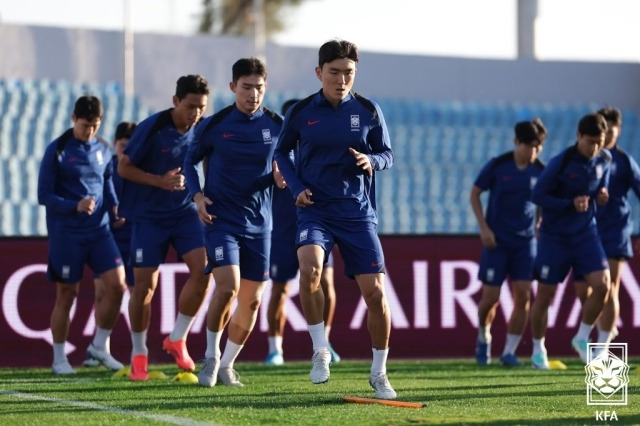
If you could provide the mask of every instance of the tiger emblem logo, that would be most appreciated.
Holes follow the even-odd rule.
[[[603,352],[593,359],[590,363],[585,366],[586,376],[585,378],[586,384],[605,398],[609,398],[628,384],[628,376],[629,368],[626,363],[608,350],[604,350]]]

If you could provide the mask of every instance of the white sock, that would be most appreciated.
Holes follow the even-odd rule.
[[[67,343],[53,343],[53,363],[56,364],[62,362],[68,361],[67,356],[65,353],[65,344]]]
[[[609,331],[599,330],[598,333],[598,338],[597,342],[600,343],[610,343],[610,342],[612,338],[612,333]]]
[[[221,355],[220,344],[221,339],[222,335],[222,330],[218,332],[213,332],[207,329],[206,332],[206,338],[207,344],[205,354],[205,358],[214,358],[219,359]]]
[[[329,341],[329,337],[331,329],[331,325],[325,325],[325,336],[327,341]]]
[[[520,341],[522,336],[521,335],[511,334],[507,334],[506,338],[505,347],[503,353],[503,355],[510,354],[515,354],[516,349]]]
[[[277,352],[281,354],[283,353],[282,344],[283,340],[283,336],[270,336],[268,337],[269,349],[269,353]]]
[[[94,347],[98,350],[103,351],[107,351],[108,353],[107,341],[110,335],[112,330],[109,330],[98,327],[96,327],[96,332],[92,343]]]
[[[148,349],[146,345],[147,335],[147,330],[140,332],[131,332],[132,344],[132,356],[139,355],[148,355]]]
[[[379,350],[375,348],[372,348],[373,356],[373,360],[371,368],[371,375],[374,376],[381,373],[386,373],[386,363],[388,355],[389,348],[383,350]]]
[[[235,360],[239,354],[242,349],[244,345],[239,345],[227,339],[224,352],[220,360],[220,368],[224,368],[231,367],[232,369]]]
[[[535,355],[541,353],[545,353],[547,352],[545,346],[545,339],[544,337],[540,339],[532,339],[533,345],[533,355]]]
[[[577,333],[575,336],[575,338],[583,340],[588,340],[590,334],[593,327],[593,325],[590,325],[583,322],[581,322]]]
[[[171,341],[185,340],[190,329],[196,317],[185,315],[179,312],[178,314],[174,328],[169,337]]]
[[[328,348],[328,343],[325,335],[325,331],[324,322],[313,325],[308,325],[308,330],[310,334],[313,344],[313,348],[314,352],[321,348]]]
[[[490,333],[490,326],[479,326],[478,331],[478,338],[481,343],[491,343],[492,337]]]

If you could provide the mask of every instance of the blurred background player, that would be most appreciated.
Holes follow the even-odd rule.
[[[196,203],[199,216],[205,226],[205,240],[209,262],[206,269],[214,275],[215,285],[208,309],[205,358],[198,376],[199,385],[212,388],[219,381],[228,386],[243,386],[233,365],[255,325],[263,291],[269,272],[270,235],[272,228],[271,206],[273,185],[285,186],[281,177],[277,182],[273,165],[273,152],[281,130],[282,116],[261,106],[267,86],[267,68],[258,58],[241,58],[232,65],[232,80],[229,86],[235,97],[235,102],[206,119],[198,126],[184,162],[184,170],[190,195]],[[204,187],[201,187],[196,167],[202,161],[206,161]],[[222,355],[220,349],[220,339],[228,323],[228,338]],[[238,303],[232,315],[231,310],[235,299]]]
[[[529,312],[531,285],[533,277],[533,265],[536,253],[536,230],[539,218],[539,210],[531,200],[532,188],[545,166],[538,159],[546,137],[546,130],[541,121],[537,119],[532,121],[523,121],[515,124],[515,149],[492,159],[481,170],[471,190],[470,203],[478,224],[483,248],[478,277],[483,283],[482,296],[478,306],[478,336],[476,346],[476,360],[479,365],[486,365],[491,363],[491,326],[495,317],[502,283],[508,275],[514,300],[514,307],[508,322],[506,340],[500,363],[505,366],[520,366],[515,353],[526,326]],[[490,190],[486,214],[484,214],[480,194]]]
[[[351,92],[355,79],[359,53],[356,45],[344,40],[334,39],[323,44],[318,51],[318,63],[314,73],[323,86],[318,92],[300,101],[288,111],[274,156],[296,201],[298,219],[297,252],[300,268],[300,299],[313,346],[312,367],[309,376],[312,384],[326,383],[330,377],[331,356],[324,326],[324,293],[320,286],[320,276],[323,265],[334,244],[338,244],[345,266],[345,273],[356,280],[368,309],[367,324],[371,339],[373,357],[369,380],[377,398],[393,399],[397,396],[387,377],[386,364],[388,358],[391,316],[384,287],[384,254],[377,231],[377,219],[374,172],[391,168],[394,158],[387,129],[381,109],[374,101]],[[289,155],[295,149],[295,165]]]
[[[131,288],[134,284],[133,270],[131,265],[130,250],[131,222],[127,221],[124,217],[116,217],[110,210],[110,228],[122,258],[125,270],[126,283],[128,288]],[[114,172],[112,178],[117,197],[120,199],[122,195],[122,178],[117,172],[118,163],[129,140],[136,127],[136,123],[130,122],[120,122],[116,128],[114,143],[114,149],[115,153],[112,157],[112,168]],[[99,306],[106,290],[103,282],[98,275],[94,279],[94,289],[95,293],[94,306]],[[89,367],[97,366],[101,364],[99,360],[92,357],[91,352],[87,351],[87,358],[83,363],[84,366]],[[110,353],[110,339],[107,339],[105,346],[105,351]]]
[[[622,115],[620,109],[609,107],[604,107],[597,112],[605,118],[607,125],[607,132],[605,138],[605,147],[611,153],[612,163],[608,188],[609,198],[607,203],[597,208],[596,219],[599,234],[608,260],[611,276],[611,287],[609,295],[597,324],[598,332],[597,342],[608,344],[617,336],[618,332],[616,324],[620,315],[619,293],[622,268],[626,260],[633,256],[633,250],[631,238],[633,227],[631,216],[631,209],[628,198],[628,193],[631,188],[636,196],[640,199],[640,169],[635,159],[619,147],[616,143],[622,129]],[[574,277],[576,290],[580,299],[584,303],[590,293],[590,288],[584,281],[583,277]]]
[[[289,289],[289,282],[295,278],[299,267],[295,241],[297,228],[296,207],[290,191],[286,188],[274,187],[272,206],[273,228],[271,239],[270,266],[270,276],[272,280],[272,286],[267,313],[268,327],[268,339],[269,351],[265,361],[265,365],[280,365],[284,364],[283,349],[283,338],[286,321],[286,305]],[[320,283],[325,296],[324,317],[326,338],[328,342],[334,315],[336,302],[334,283],[333,254],[329,253],[328,260],[323,266]],[[281,114],[284,116],[289,108],[300,100],[291,98],[282,105]],[[329,342],[332,363],[340,362],[340,357]]]
[[[49,234],[48,279],[56,283],[56,299],[51,318],[51,328],[53,340],[53,373],[57,375],[76,374],[69,362],[65,350],[70,323],[70,311],[79,291],[79,284],[86,264],[99,276],[104,285],[104,292],[95,307],[96,331],[94,338],[86,352],[112,370],[120,370],[124,366],[110,355],[107,342],[118,317],[125,287],[125,274],[122,259],[110,230],[107,206],[113,206],[116,217],[118,202],[112,180],[111,152],[108,144],[96,136],[101,123],[103,110],[100,100],[94,96],[82,96],[76,101],[72,115],[73,126],[47,147],[41,163],[38,184],[38,202],[46,207],[47,223]]]
[[[186,75],[178,79],[173,100],[173,107],[150,116],[138,125],[119,162],[118,171],[125,180],[123,187],[123,215],[133,222],[131,234],[131,251],[135,280],[129,303],[132,340],[131,380],[138,381],[148,380],[148,349],[146,343],[151,313],[151,302],[158,283],[158,266],[164,262],[170,244],[174,247],[178,256],[186,263],[190,274],[180,293],[177,319],[172,333],[163,340],[162,347],[173,356],[179,368],[192,372],[196,366],[187,351],[186,338],[206,294],[210,276],[204,272],[206,264],[203,231],[194,203],[185,186],[185,179],[181,172],[185,156],[194,127],[202,117],[208,103],[209,85],[205,78],[199,75]]]
[[[532,199],[542,210],[542,220],[539,233],[537,253],[533,275],[538,281],[537,291],[531,308],[531,326],[533,342],[533,350],[531,360],[533,369],[550,370],[544,339],[547,327],[549,306],[556,293],[558,283],[563,281],[572,267],[575,273],[583,276],[592,291],[583,306],[582,319],[577,333],[571,343],[582,359],[586,363],[587,340],[593,325],[602,311],[610,286],[610,275],[606,256],[598,233],[595,216],[597,206],[607,202],[611,155],[604,147],[607,123],[600,114],[588,114],[579,121],[577,133],[577,143],[552,158],[534,186]]]

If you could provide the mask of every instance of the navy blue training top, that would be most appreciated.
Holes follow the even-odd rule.
[[[282,120],[281,116],[265,108],[260,108],[253,115],[245,114],[232,105],[201,121],[195,131],[193,141],[190,145],[184,161],[184,170],[190,199],[200,191],[213,202],[206,210],[217,218],[206,228],[238,233],[269,233],[272,229],[271,211],[273,179],[273,152],[281,130]],[[204,190],[201,186],[196,165],[206,157]]]
[[[631,209],[628,198],[628,193],[631,188],[637,197],[640,198],[640,169],[636,161],[628,154],[615,145],[610,151],[612,158],[609,183],[608,189],[609,193],[609,200],[604,206],[597,206],[596,216],[598,229],[601,236],[605,239],[610,236],[614,237],[623,233],[631,234],[633,225],[631,218]]]
[[[182,168],[189,141],[192,136],[194,125],[184,134],[178,131],[171,117],[171,108],[152,115],[140,123],[134,131],[123,153],[129,157],[131,163],[146,172],[158,175],[163,175],[169,171],[178,168]],[[139,184],[125,179],[122,186],[121,215],[131,220],[159,220],[173,218],[178,214],[196,208],[187,190],[179,191],[172,191],[149,185]]]
[[[294,199],[305,189],[311,189],[313,205],[298,208],[298,220],[303,221],[321,218],[351,221],[377,221],[375,198],[375,174],[371,176],[356,164],[356,159],[349,151],[349,147],[368,155],[374,172],[390,168],[394,162],[388,132],[380,107],[373,101],[350,92],[336,108],[327,100],[321,91],[297,103],[286,114],[282,133],[275,152],[275,158]],[[295,166],[289,155],[297,146]]]
[[[595,158],[587,158],[578,152],[576,144],[566,149],[552,158],[538,180],[533,190],[532,201],[542,208],[542,222],[540,231],[548,234],[565,235],[571,235],[596,226],[595,214],[596,210],[596,198],[600,189],[608,186],[611,160],[611,153],[604,148]],[[587,212],[577,212],[574,206],[574,197],[589,195],[589,205]]]
[[[535,237],[536,206],[531,200],[532,190],[544,168],[543,164],[538,160],[528,165],[523,169],[518,168],[515,161],[514,152],[510,151],[492,159],[484,166],[475,180],[474,185],[483,191],[490,190],[485,216],[486,222],[494,233],[499,244],[505,243],[509,245],[518,243],[525,239],[529,239]]]
[[[115,193],[112,180],[113,169],[111,164],[112,152],[105,142],[95,137],[86,143],[73,137],[73,129],[69,129],[46,148],[40,167],[38,182],[38,202],[46,207],[48,228],[58,227],[66,232],[82,232],[93,231],[109,224],[107,212],[108,206],[118,205],[118,199]],[[95,197],[95,208],[93,214],[81,213],[76,210],[79,200],[90,196]]]

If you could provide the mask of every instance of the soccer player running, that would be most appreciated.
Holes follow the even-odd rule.
[[[131,223],[121,216],[115,216],[110,208],[110,229],[120,253],[125,269],[125,281],[129,289],[134,285],[133,269],[131,265],[130,256],[130,247]],[[114,143],[114,147],[115,153],[112,157],[112,170],[117,171],[118,160],[123,154],[124,149],[136,127],[136,123],[130,122],[120,122],[116,128]],[[99,306],[105,293],[105,285],[99,276],[94,278],[94,286],[95,290],[94,299],[94,306]],[[113,183],[116,195],[120,199],[122,195],[122,184],[123,180],[116,171],[112,176]],[[87,358],[82,364],[87,367],[93,367],[101,364],[100,360],[93,358],[91,348],[87,349]],[[110,339],[107,339],[105,346],[105,351],[110,353]]]
[[[351,92],[354,82],[359,55],[356,45],[347,41],[335,39],[324,43],[319,50],[319,62],[314,72],[322,84],[321,90],[298,103],[288,111],[275,155],[276,160],[298,207],[298,231],[296,240],[300,271],[300,299],[313,344],[312,368],[310,374],[311,383],[323,383],[329,381],[331,356],[323,322],[324,294],[320,286],[322,266],[334,244],[338,245],[345,264],[345,273],[356,280],[368,309],[367,323],[372,342],[373,359],[369,381],[377,398],[394,399],[396,395],[387,378],[386,369],[390,330],[390,313],[384,289],[384,255],[377,231],[374,172],[392,167],[393,159],[389,136],[381,110],[375,102]],[[291,161],[290,152],[296,148],[296,162]]]
[[[609,296],[598,321],[598,343],[609,344],[618,333],[616,325],[620,314],[619,295],[622,268],[626,260],[633,256],[633,250],[631,236],[633,229],[628,193],[631,188],[636,196],[640,199],[640,169],[636,161],[616,144],[621,131],[622,123],[622,115],[620,109],[609,107],[604,107],[597,112],[605,118],[607,125],[607,131],[605,139],[605,148],[611,152],[612,162],[608,189],[609,199],[606,204],[597,208],[596,219],[598,230],[603,247],[608,259],[611,276],[611,286]],[[589,293],[589,288],[581,277],[574,277],[576,289],[580,299],[584,303]]]
[[[296,220],[296,206],[288,189],[275,187],[273,191],[272,211],[273,223],[270,258],[270,276],[272,280],[272,287],[267,311],[269,352],[265,361],[265,365],[284,365],[283,348],[283,338],[286,321],[286,303],[289,291],[289,282],[295,278],[299,268],[295,240],[297,231]],[[325,296],[325,305],[324,310],[325,334],[328,342],[335,311],[336,300],[334,282],[333,256],[330,251],[327,261],[323,266],[320,283]],[[300,100],[291,98],[283,104],[281,112],[283,116],[291,106]],[[331,363],[338,363],[341,359],[330,343]]]
[[[514,307],[508,322],[506,341],[500,362],[503,366],[521,366],[515,354],[528,319],[533,268],[536,251],[536,231],[539,217],[538,210],[531,200],[531,191],[545,166],[537,159],[543,147],[547,132],[540,120],[518,122],[515,126],[515,149],[492,159],[483,167],[475,181],[470,194],[470,203],[478,224],[483,247],[478,278],[483,283],[482,296],[478,306],[478,334],[475,357],[478,365],[488,365],[491,361],[491,334],[490,329],[496,314],[502,282],[509,277],[514,299]],[[490,190],[487,210],[484,216],[480,197],[481,193]]]
[[[172,333],[163,340],[163,348],[174,357],[177,365],[184,370],[193,372],[195,365],[187,351],[186,338],[206,294],[210,276],[204,273],[206,258],[202,227],[195,206],[185,186],[185,179],[181,172],[186,152],[194,127],[204,112],[208,102],[209,86],[204,77],[197,75],[188,75],[178,78],[172,108],[154,114],[141,122],[132,136],[118,165],[118,173],[125,178],[122,203],[123,215],[133,222],[131,237],[131,252],[134,270],[135,282],[129,304],[132,342],[131,381],[148,381],[148,349],[146,343],[151,311],[151,301],[158,284],[158,268],[165,258],[170,243],[189,268],[189,276],[180,294],[178,305],[178,316]]]
[[[256,58],[242,58],[233,63],[230,89],[235,95],[235,103],[207,118],[198,126],[184,162],[184,170],[190,195],[195,201],[199,217],[205,224],[205,240],[209,261],[206,271],[212,271],[216,284],[208,307],[205,358],[198,376],[199,385],[213,388],[219,379],[224,385],[243,386],[233,365],[255,325],[262,294],[269,272],[270,233],[272,228],[271,209],[272,187],[274,183],[273,152],[282,124],[282,116],[261,106],[266,90],[267,71],[263,62]],[[196,167],[202,160],[205,173],[204,188],[201,187]],[[228,323],[228,339],[222,356],[220,349],[221,336]],[[237,307],[231,316],[232,305],[236,299]],[[278,185],[285,186],[281,176],[277,181]]]
[[[577,333],[572,340],[572,345],[586,363],[587,340],[594,323],[602,311],[610,286],[610,274],[606,255],[599,237],[596,222],[596,204],[604,205],[609,197],[607,189],[610,174],[611,154],[604,148],[607,123],[600,114],[587,114],[579,122],[577,132],[577,143],[552,158],[536,183],[532,195],[532,201],[542,208],[542,221],[540,229],[534,275],[538,282],[538,288],[531,310],[531,326],[533,342],[532,367],[536,369],[550,369],[544,341],[547,326],[548,308],[556,292],[558,283],[563,281],[572,267],[576,274],[582,275],[592,291],[583,306],[582,320]]]
[[[104,284],[104,293],[95,308],[96,330],[94,338],[86,352],[112,370],[119,370],[124,366],[109,354],[107,341],[118,318],[125,287],[125,274],[121,257],[109,227],[108,206],[113,206],[116,216],[118,203],[112,180],[111,152],[107,143],[95,136],[101,123],[103,111],[100,100],[94,96],[82,96],[76,100],[72,116],[73,126],[46,148],[40,167],[38,186],[38,201],[46,207],[49,238],[48,279],[56,283],[56,299],[51,318],[51,326],[53,341],[53,373],[57,375],[75,374],[73,367],[69,364],[65,349],[70,323],[70,311],[79,291],[79,285],[85,263],[98,275]]]

